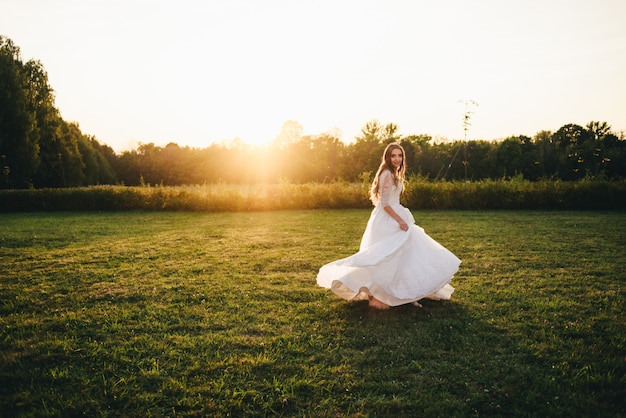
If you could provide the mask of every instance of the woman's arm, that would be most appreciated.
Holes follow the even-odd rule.
[[[387,214],[393,218],[399,225],[402,230],[407,231],[408,229],[408,225],[395,211],[388,203],[391,192],[393,185],[393,176],[391,172],[387,171],[383,171],[380,175],[379,182],[380,180],[379,189],[380,199],[380,203]]]
[[[398,223],[400,227],[403,231],[407,231],[408,229],[408,225],[395,211],[391,206],[388,205],[383,208],[387,214],[393,218]]]

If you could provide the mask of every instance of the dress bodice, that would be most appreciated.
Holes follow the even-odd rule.
[[[399,200],[402,189],[402,183],[394,184],[394,177],[392,173],[388,170],[384,170],[380,175],[379,182],[379,201],[377,205],[381,207],[398,205],[400,202]]]

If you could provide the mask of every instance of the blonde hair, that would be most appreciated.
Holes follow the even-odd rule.
[[[370,200],[374,203],[378,202],[380,197],[379,182],[380,176],[386,169],[392,173],[395,187],[400,183],[404,183],[405,179],[406,165],[405,166],[406,155],[402,146],[397,143],[391,143],[387,145],[382,156],[382,160],[371,186],[370,193]],[[402,164],[396,170],[391,161],[391,152],[397,149],[400,149],[402,153]]]

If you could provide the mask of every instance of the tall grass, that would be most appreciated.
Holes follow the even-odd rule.
[[[0,191],[0,211],[23,211],[52,210],[56,211],[75,210],[102,210],[106,211],[125,210],[159,210],[219,212],[228,211],[252,211],[298,209],[339,208],[355,208],[368,206],[367,194],[359,184],[342,183],[320,184],[295,184],[285,183],[266,185],[242,185],[214,184],[174,187],[148,187],[103,186],[63,189],[18,190]]]
[[[590,181],[569,182],[557,181],[543,181],[533,182],[517,179],[506,181],[485,180],[473,182],[432,182],[414,178],[408,185],[405,197],[407,206],[413,209],[461,209],[465,210],[518,209],[626,209],[626,182]]]
[[[369,208],[371,204],[368,199],[368,184],[346,183],[342,182],[297,184],[285,182],[279,184],[247,185],[211,184],[181,187],[141,187],[103,186],[65,189],[9,190],[0,191],[0,211],[27,211],[102,210],[106,211],[125,210],[159,210],[219,212],[224,211],[253,211],[268,210]],[[412,178],[408,183],[403,197],[405,204],[412,209],[484,209],[626,209],[626,182],[590,181],[571,182],[551,181],[530,182],[521,180],[503,181],[488,180],[475,182],[432,182],[419,178]]]

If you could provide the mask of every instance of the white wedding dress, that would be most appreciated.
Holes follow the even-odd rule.
[[[402,185],[394,186],[392,173],[386,170],[381,174],[379,182],[380,198],[372,212],[362,239],[359,252],[346,258],[329,263],[320,268],[317,278],[318,285],[330,289],[337,295],[348,300],[368,300],[370,295],[392,307],[417,301],[424,298],[439,300],[449,300],[454,289],[449,283],[459,267],[461,260],[425,233],[423,229],[416,225],[412,213],[399,202]],[[409,226],[408,232],[401,230],[398,223],[382,208],[389,204],[398,215],[402,217]]]

